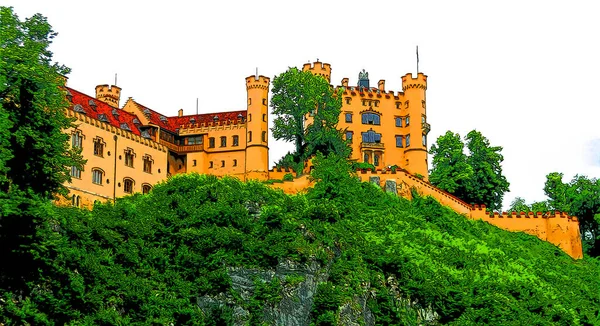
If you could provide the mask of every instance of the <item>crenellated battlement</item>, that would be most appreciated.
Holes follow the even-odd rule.
[[[330,82],[331,70],[331,65],[327,63],[317,61],[312,63],[307,63],[303,65],[302,71],[309,71],[315,75],[319,75],[324,77],[328,82]]]
[[[95,89],[95,93],[96,93],[95,97],[99,100],[114,107],[118,108],[120,100],[121,88],[115,85],[109,86],[107,83],[103,85],[97,85]]]
[[[268,90],[270,82],[270,78],[262,75],[258,76],[252,75],[253,76],[246,77],[246,88],[247,90],[252,89],[261,89]]]
[[[413,88],[426,90],[427,88],[427,76],[422,73],[418,73],[416,78],[413,78],[413,77],[412,73],[409,73],[404,76],[402,76],[402,87],[403,91],[407,91],[405,90]]]
[[[560,218],[564,218],[575,221],[579,221],[576,217],[572,216],[565,212],[554,211],[546,212],[516,212],[504,212],[500,213],[496,212],[490,215],[490,218]]]
[[[354,96],[374,98],[381,98],[399,100],[404,96],[404,92],[400,91],[394,92],[393,90],[385,91],[375,88],[370,88],[366,89],[353,86],[348,87],[346,86],[337,86],[336,89],[343,87],[343,95],[348,96]]]
[[[214,131],[231,130],[242,129],[246,128],[246,123],[241,120],[229,120],[227,121],[222,121],[194,124],[181,125],[179,129],[179,135],[183,136],[186,135],[195,135]]]

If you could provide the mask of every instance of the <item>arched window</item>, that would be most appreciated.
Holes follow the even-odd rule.
[[[262,140],[263,142],[267,142],[267,133],[268,132],[264,131],[262,133]]]
[[[238,135],[234,135],[233,138],[232,142],[232,146],[239,146],[239,137]]]
[[[72,198],[72,206],[74,207],[78,207],[79,209],[80,205],[80,196],[76,195],[73,195]]]
[[[252,131],[249,131],[248,134],[248,142],[252,142]]]
[[[427,139],[425,134],[423,134],[422,137],[422,144],[423,146],[427,146]]]
[[[152,187],[151,185],[147,184],[143,184],[142,187],[142,192],[143,194],[147,194],[151,191]]]
[[[380,125],[380,118],[379,114],[368,112],[362,114],[362,123],[365,124]]]
[[[364,153],[364,163],[369,163],[369,157],[368,153]]]
[[[374,156],[374,164],[375,166],[379,166],[379,156],[380,155],[376,154]]]
[[[129,193],[129,194],[133,193],[134,183],[134,181],[133,180],[129,178],[125,178],[124,180],[124,184],[123,188],[125,193]]]
[[[92,171],[92,182],[95,184],[102,185],[102,179],[104,175],[104,171],[98,168],[93,168]]]

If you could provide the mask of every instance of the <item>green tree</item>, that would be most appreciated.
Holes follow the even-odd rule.
[[[584,249],[590,256],[596,257],[600,255],[600,180],[581,175],[577,175],[568,183],[563,183],[563,173],[554,172],[547,175],[544,190],[549,199],[549,204],[553,209],[569,213],[570,215],[577,216],[580,224],[580,229],[583,241]]]
[[[63,76],[68,72],[68,68],[52,62],[52,54],[48,48],[56,34],[43,16],[38,14],[21,21],[10,7],[0,7],[0,256],[7,261],[19,261],[19,264],[0,264],[0,288],[4,282],[10,286],[18,286],[36,271],[27,248],[32,244],[40,217],[44,216],[45,206],[57,193],[66,194],[66,189],[62,184],[70,178],[67,166],[81,166],[83,162],[79,153],[70,149],[67,135],[63,132],[73,123],[63,112],[68,105],[65,96]]]
[[[281,163],[297,168],[298,165],[319,151],[326,155],[332,152],[345,157],[351,153],[337,126],[342,105],[341,89],[337,91],[321,76],[314,75],[309,72],[302,71],[294,67],[275,77],[273,83],[271,106],[276,117],[273,121],[274,125],[271,129],[275,139],[295,142],[295,152],[282,159]],[[313,119],[312,123],[307,126],[305,120],[309,116]]]
[[[68,72],[68,68],[52,62],[52,54],[48,48],[56,34],[47,22],[46,18],[38,14],[21,21],[10,7],[0,7],[0,120],[2,124],[0,142],[3,146],[0,155],[0,190],[5,193],[24,193],[51,200],[56,193],[66,193],[63,183],[70,180],[69,170],[65,168],[74,165],[82,166],[81,156],[69,149],[69,136],[62,132],[71,126],[72,120],[63,113],[68,104],[64,91],[64,75]]]
[[[447,131],[445,135],[440,136],[437,140],[431,147],[430,152],[433,156],[432,169],[430,173],[430,182],[439,188],[449,192],[461,198],[466,197],[468,189],[469,180],[473,178],[473,169],[467,162],[467,157],[464,151],[464,144],[461,139],[460,135]]]
[[[526,203],[525,199],[521,197],[516,197],[511,203],[509,210],[509,212],[528,212],[532,211],[531,207],[529,207]]]
[[[439,137],[435,144],[430,148],[433,155],[433,167],[430,173],[430,182],[438,187],[451,193],[465,201],[472,204],[484,204],[491,210],[501,210],[504,193],[509,190],[509,183],[502,174],[501,162],[504,160],[501,154],[502,147],[490,145],[489,141],[480,132],[473,130],[466,135],[465,140],[469,155],[464,154],[465,143],[462,142],[459,134],[454,134],[449,131],[444,135]]]
[[[506,178],[502,173],[502,167],[503,157],[501,153],[503,147],[497,146],[491,146],[488,139],[483,136],[480,132],[473,130],[467,134],[465,138],[467,147],[469,151],[467,162],[473,169],[473,177],[470,181],[468,196],[468,202],[475,203],[485,203],[490,210],[501,210],[503,197],[505,192],[509,191],[509,183]]]

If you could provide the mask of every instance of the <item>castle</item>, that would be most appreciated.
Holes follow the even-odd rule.
[[[70,192],[71,206],[90,207],[96,201],[113,201],[120,197],[137,192],[147,193],[157,183],[174,174],[196,172],[220,176],[229,175],[245,180],[281,179],[287,171],[269,170],[268,123],[268,96],[270,81],[268,77],[255,75],[246,78],[247,108],[239,111],[186,115],[180,110],[177,116],[167,117],[130,98],[119,108],[121,88],[114,85],[97,85],[94,98],[67,86],[66,96],[72,105],[66,109],[66,114],[77,119],[75,127],[68,130],[71,135],[71,146],[82,148],[82,153],[87,162],[83,170],[71,167],[72,181],[66,185]],[[363,70],[359,75],[357,86],[349,86],[349,78],[343,78],[341,84],[343,100],[338,127],[343,130],[352,147],[351,159],[372,164],[376,170],[358,174],[362,180],[372,182],[405,197],[410,197],[409,189],[415,188],[423,194],[432,196],[443,204],[472,219],[482,219],[507,230],[527,232],[557,245],[574,258],[582,258],[578,219],[563,214],[543,215],[510,214],[488,216],[482,206],[472,206],[428,183],[427,136],[431,127],[427,122],[426,103],[427,76],[421,73],[402,76],[402,91],[397,92],[385,90],[385,80],[379,80],[376,87],[371,87],[368,73]],[[305,175],[294,180],[271,185],[288,193],[300,192],[310,186],[310,179]],[[303,70],[321,76],[330,82],[331,64],[318,62],[304,64]],[[309,114],[306,118],[307,125],[313,121]]]

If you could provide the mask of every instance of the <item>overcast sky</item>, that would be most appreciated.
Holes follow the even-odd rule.
[[[304,1],[293,4],[288,1],[99,1],[67,1],[1,0],[0,5],[13,6],[21,19],[39,12],[46,16],[58,35],[52,47],[55,60],[71,68],[68,85],[93,97],[95,84],[113,84],[115,72],[122,90],[121,107],[128,97],[166,115],[176,115],[180,108],[187,114],[195,114],[197,97],[200,113],[245,109],[246,97],[244,78],[257,72],[272,78],[290,67],[318,59],[332,64],[332,84],[338,85],[345,76],[356,86],[359,70],[366,69],[373,86],[380,79],[386,79],[386,89],[401,90],[401,75],[416,71],[415,45],[419,45],[420,71],[428,75],[427,112],[433,130],[429,135],[430,144],[448,129],[463,136],[473,129],[479,130],[495,145],[503,147],[503,169],[512,190],[504,197],[505,208],[518,195],[530,202],[545,199],[543,188],[546,174],[556,171],[564,173],[568,182],[576,174],[600,177],[600,108],[598,94],[600,87],[599,11],[593,1],[502,1],[492,5],[485,1]],[[270,165],[293,148],[292,144],[270,140]]]

